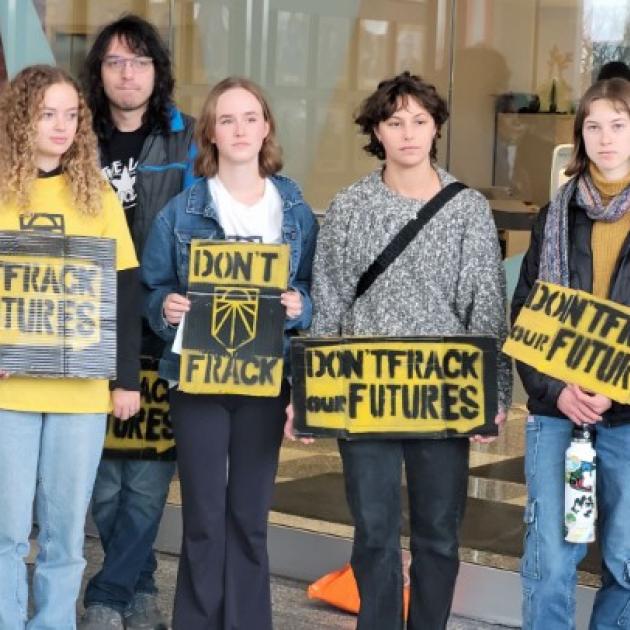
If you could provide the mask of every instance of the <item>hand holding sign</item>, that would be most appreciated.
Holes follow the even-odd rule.
[[[610,399],[600,394],[592,394],[585,391],[577,385],[572,384],[568,384],[562,391],[558,399],[557,404],[559,410],[568,417],[571,421],[580,426],[584,424],[594,424],[602,420],[601,414],[606,411],[610,407],[612,403]]]
[[[164,317],[169,324],[174,325],[179,325],[183,315],[190,310],[190,300],[185,296],[175,293],[171,293],[164,298],[163,309]]]
[[[290,403],[286,408],[286,419],[284,427],[284,436],[291,441],[295,441],[298,439],[294,431],[294,410],[293,405],[294,404]],[[314,438],[304,437],[300,437],[298,440],[304,444],[311,444],[315,441]]]
[[[0,379],[5,379],[9,378],[10,373],[8,371],[4,370],[0,370]]]
[[[289,319],[294,319],[298,317],[302,314],[303,307],[302,296],[299,291],[293,290],[292,290],[281,293],[281,304],[286,308],[286,314]]]
[[[112,398],[113,412],[113,416],[122,420],[127,420],[135,415],[140,410],[140,393],[137,391],[131,391],[120,388],[115,388],[111,393]]]
[[[487,444],[491,443],[495,441],[497,436],[484,436],[477,434],[469,438],[471,443],[483,444]],[[500,409],[495,417],[494,421],[497,426],[500,430],[504,425],[507,418],[507,414],[505,410]]]

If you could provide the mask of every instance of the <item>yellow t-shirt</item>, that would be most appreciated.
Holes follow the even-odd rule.
[[[64,175],[36,179],[33,187],[29,210],[31,214],[54,214],[63,216],[66,236],[88,236],[114,239],[116,243],[116,267],[118,271],[139,266],[129,232],[124,212],[115,194],[110,188],[104,189],[102,210],[95,216],[85,215],[74,208],[70,189]],[[104,413],[110,409],[109,381],[103,379],[51,378],[24,377],[15,375],[0,381],[0,409],[23,411],[68,413]],[[0,230],[20,231],[20,211],[12,204],[0,205]]]

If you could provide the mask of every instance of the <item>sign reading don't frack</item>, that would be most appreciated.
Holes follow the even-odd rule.
[[[109,239],[72,236],[49,232],[6,232],[0,232],[0,367],[12,373],[40,376],[57,376],[83,378],[113,378],[115,374],[116,332],[116,295],[115,242]]]
[[[291,345],[295,430],[300,435],[371,437],[398,437],[407,435],[429,437],[467,436],[473,434],[496,435],[494,420],[497,411],[496,368],[496,340],[489,337],[458,336],[454,337],[430,337],[315,339],[294,338]]]
[[[274,396],[279,393],[283,374],[283,336],[285,311],[280,301],[281,292],[286,289],[289,269],[289,248],[285,245],[270,245],[254,243],[205,241],[193,240],[191,247],[188,296],[191,302],[191,309],[186,315],[182,344],[179,388],[188,393],[239,394],[258,396]]]
[[[537,280],[514,324],[503,349],[505,353],[541,372],[568,383],[573,383],[622,403],[630,403],[630,308],[612,301],[598,298],[588,293],[544,282]]]

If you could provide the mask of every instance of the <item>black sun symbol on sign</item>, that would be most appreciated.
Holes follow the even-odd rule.
[[[252,341],[256,334],[258,312],[259,294],[259,289],[225,288],[216,288],[215,292],[211,334],[220,344],[230,351],[234,351]]]

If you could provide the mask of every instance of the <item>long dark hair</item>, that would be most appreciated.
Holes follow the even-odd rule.
[[[169,51],[154,26],[138,16],[131,14],[126,14],[119,19],[105,26],[98,34],[86,58],[81,78],[87,101],[93,114],[94,130],[100,140],[107,138],[113,126],[108,100],[104,90],[101,75],[101,66],[112,38],[117,37],[129,47],[136,55],[152,57],[155,70],[155,85],[142,121],[152,130],[156,129],[163,133],[168,133],[170,126],[170,112],[173,102],[172,98],[174,82]]]

